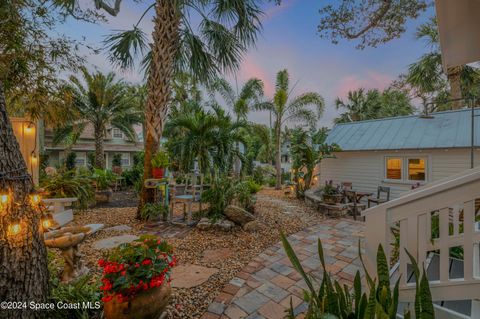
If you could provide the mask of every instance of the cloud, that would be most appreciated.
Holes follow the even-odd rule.
[[[372,89],[383,89],[389,86],[393,79],[391,75],[381,73],[373,70],[370,70],[363,74],[354,74],[348,75],[340,79],[338,84],[335,89],[335,93],[337,97],[343,98],[347,96],[348,92],[361,88]]]
[[[269,97],[273,96],[274,92],[274,86],[270,80],[270,76],[263,67],[261,67],[252,55],[248,54],[244,59],[238,75],[239,80],[246,81],[251,78],[255,77],[261,79],[264,83],[264,87],[265,95]]]

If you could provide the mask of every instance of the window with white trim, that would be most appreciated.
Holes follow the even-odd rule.
[[[86,153],[84,152],[76,152],[75,166],[77,167],[81,167],[86,166]]]
[[[113,138],[116,138],[123,139],[123,133],[120,129],[116,128],[113,128],[112,133]]]
[[[427,181],[428,177],[428,162],[426,157],[412,156],[386,156],[385,159],[385,168],[384,179],[386,180],[404,182],[408,183],[411,182],[423,182]]]
[[[130,166],[130,154],[128,153],[122,153],[121,161],[121,165],[124,166]]]

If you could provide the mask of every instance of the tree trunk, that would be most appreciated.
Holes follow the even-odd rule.
[[[276,164],[275,162],[276,170],[276,185],[275,189],[279,190],[281,187],[282,170],[281,169],[281,128],[279,123],[276,123],[275,129],[276,131],[275,137],[276,147]]]
[[[101,169],[105,169],[105,165],[104,146],[104,132],[105,128],[103,126],[99,125],[95,127],[94,137],[95,139],[95,167]]]
[[[164,122],[167,114],[171,93],[171,80],[173,75],[175,58],[178,48],[180,14],[177,1],[165,1],[157,0],[155,8],[156,12],[154,23],[151,67],[147,82],[148,92],[147,103],[145,113],[146,136],[144,149],[145,153],[144,166],[144,180],[152,177],[152,167],[151,163],[152,155],[158,151],[162,134]],[[137,213],[137,218],[139,218],[141,209],[145,203],[153,202],[154,194],[142,184],[142,188]]]
[[[27,302],[33,301],[38,302],[45,302],[48,294],[48,274],[46,250],[43,240],[43,234],[40,228],[40,213],[30,205],[28,196],[32,188],[33,184],[8,117],[3,89],[3,83],[0,82],[0,193],[9,195],[9,204],[0,208],[0,301]],[[10,310],[0,309],[0,318],[38,318],[42,316],[42,311],[22,310]],[[20,232],[14,236],[8,232],[8,227],[16,219],[20,225]]]
[[[238,178],[240,176],[241,170],[241,161],[239,156],[235,156],[235,163],[234,168],[235,174]],[[235,149],[236,147],[236,152],[239,154],[240,151],[239,142],[236,142]]]
[[[448,78],[450,85],[450,94],[452,99],[461,99],[462,97],[461,84],[461,75],[462,67],[454,67],[448,69]],[[452,107],[454,109],[460,109],[464,105],[464,101],[458,100],[460,101],[454,101]]]

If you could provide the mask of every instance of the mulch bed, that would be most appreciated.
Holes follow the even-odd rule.
[[[173,238],[167,239],[175,248],[175,252],[180,264],[195,264],[219,269],[217,273],[211,276],[208,281],[196,287],[188,289],[173,289],[172,297],[168,309],[169,318],[199,318],[222,289],[240,270],[261,252],[279,241],[280,230],[287,234],[295,233],[308,226],[321,221],[322,217],[301,201],[285,195],[283,191],[278,191],[271,189],[265,189],[260,192],[255,208],[256,217],[267,226],[255,234],[244,231],[239,227],[230,232],[193,230],[183,239]],[[101,270],[97,265],[97,260],[106,253],[91,248],[92,243],[100,239],[122,234],[139,234],[144,224],[135,219],[136,208],[132,207],[126,208],[106,208],[94,209],[76,212],[74,222],[76,224],[103,223],[107,227],[125,224],[133,228],[127,232],[100,231],[89,238],[81,245],[85,261],[95,278],[101,275]],[[212,262],[206,262],[202,261],[204,251],[218,248],[228,248],[232,252],[228,258]]]

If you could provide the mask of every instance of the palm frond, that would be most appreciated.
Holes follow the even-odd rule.
[[[135,26],[130,30],[116,30],[105,38],[104,43],[109,52],[108,57],[113,64],[125,69],[132,68],[137,57],[144,52],[147,47],[147,38],[145,33],[141,29]]]

